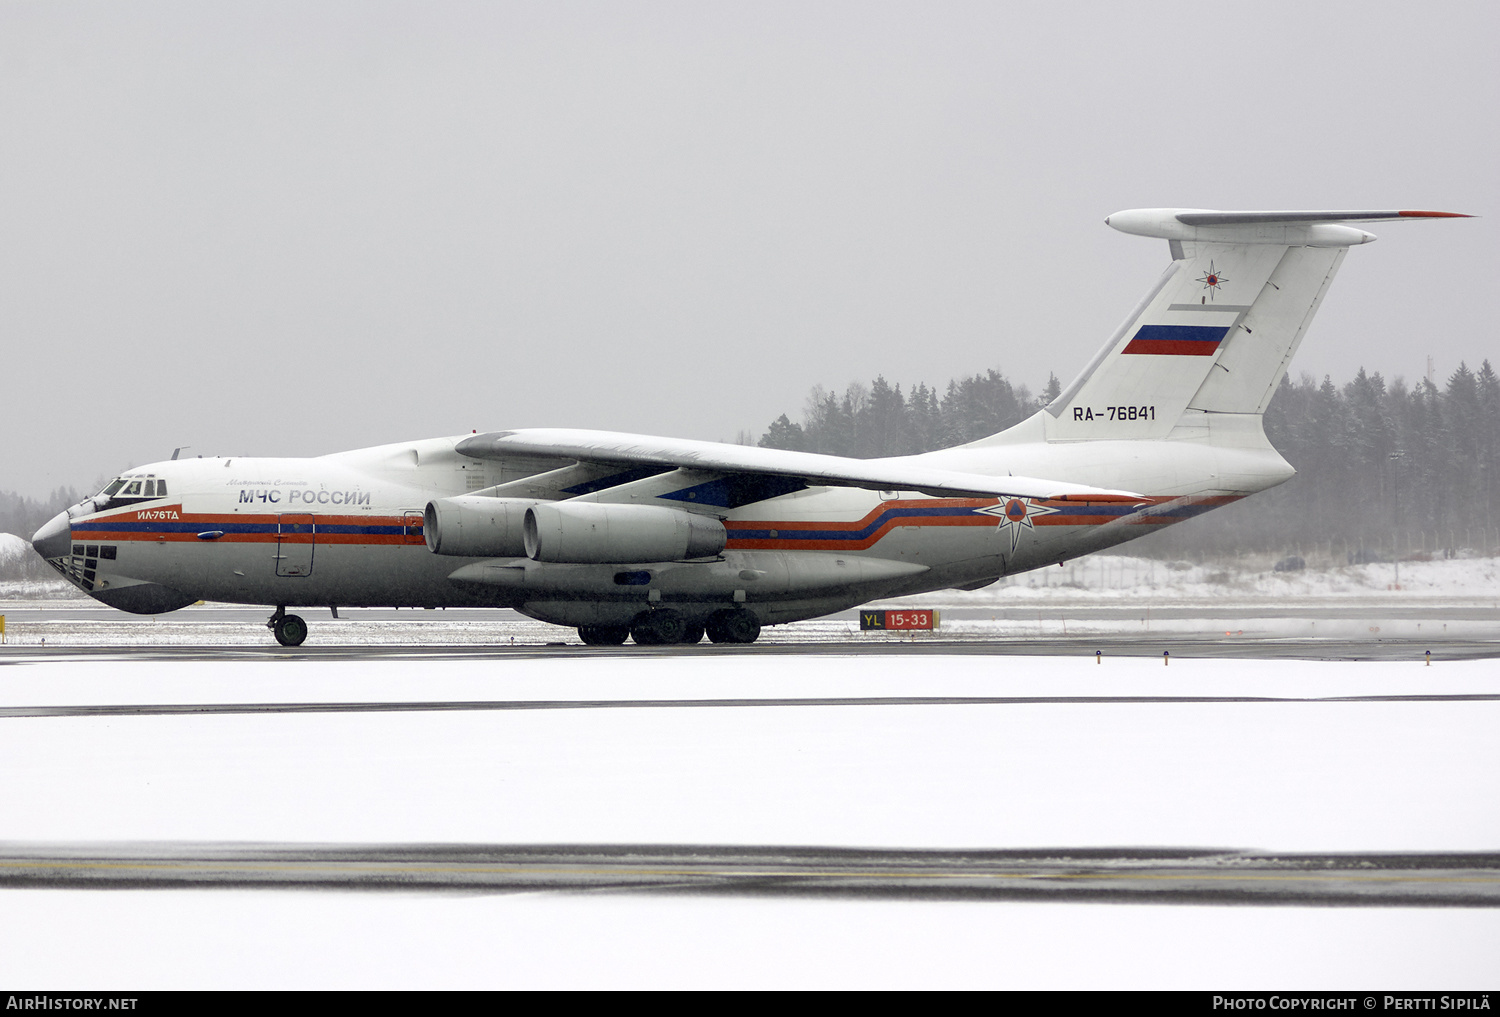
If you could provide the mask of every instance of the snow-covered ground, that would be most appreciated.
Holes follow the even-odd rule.
[[[35,554],[27,541],[11,533],[0,532],[0,603],[7,601],[61,601],[87,599],[85,595],[48,568]],[[21,578],[29,571],[34,577]]]
[[[1500,843],[1496,701],[781,707],[0,719],[0,841],[629,842],[1011,847],[1160,845],[1305,850],[1495,850]],[[895,987],[1488,988],[1495,980],[1500,911],[1459,909],[1214,907],[531,894],[465,896],[247,891],[76,891],[0,890],[0,980],[58,987],[427,987],[828,986]],[[207,604],[151,620],[110,612],[56,582],[0,588],[11,646],[0,669],[0,704],[983,695],[1002,696],[1172,695],[1329,697],[1367,694],[1500,693],[1500,663],[1344,663],[1159,659],[972,656],[581,657],[329,662],[291,658],[189,662],[26,658],[26,645],[265,644],[269,638],[254,612]],[[1273,574],[1268,567],[1174,567],[1156,560],[1099,556],[972,591],[918,598],[947,610],[942,638],[1158,633],[1341,638],[1435,635],[1495,639],[1500,569],[1492,558],[1402,563],[1399,591],[1389,563]],[[572,633],[503,612],[308,613],[314,644],[548,642]],[[873,639],[843,619],[767,629],[766,640]]]
[[[958,607],[998,607],[1074,602],[1129,605],[1144,597],[1161,606],[1182,605],[1271,603],[1289,605],[1355,601],[1379,604],[1429,603],[1451,601],[1500,608],[1500,561],[1490,556],[1399,562],[1399,586],[1396,563],[1340,565],[1275,573],[1269,560],[1234,560],[1218,563],[1198,564],[1114,555],[1094,555],[1055,567],[1036,570],[1007,578],[977,591],[942,591],[909,600]]]
[[[1500,838],[1493,783],[1500,766],[1500,702],[1453,701],[653,708],[407,713],[0,718],[0,839],[11,841],[223,840],[296,842],[689,843],[1003,847],[1165,845],[1307,850],[1495,850]],[[885,986],[1299,988],[1483,988],[1493,985],[1500,916],[1496,910],[1239,908],[534,894],[465,897],[233,891],[10,891],[0,892],[0,979],[53,986]],[[1328,697],[1367,694],[1500,692],[1500,666],[1490,661],[1411,663],[1113,659],[824,655],[331,662],[257,659],[190,663],[10,657],[0,672],[0,704],[991,695],[1002,696],[1176,695]]]
[[[1500,768],[1500,702],[1368,703],[1043,704],[1014,706],[680,708],[452,713],[0,719],[0,838],[377,841],[845,843],[870,846],[1215,845],[1292,850],[1491,849],[1500,843],[1500,816],[1490,784]],[[901,657],[842,655],[446,660],[48,661],[0,668],[0,704],[666,699],[871,696],[1334,696],[1500,692],[1500,664],[1494,661],[1346,663],[1134,658]]]
[[[951,903],[524,894],[462,896],[208,891],[25,892],[0,892],[0,974],[14,984],[66,988],[420,989],[823,988],[894,989],[1195,989],[1207,992],[1380,989],[1446,992],[1493,989],[1500,913],[1485,909],[1180,907],[1105,904]]]

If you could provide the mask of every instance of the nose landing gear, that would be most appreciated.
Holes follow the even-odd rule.
[[[285,605],[278,605],[277,609],[266,625],[271,629],[278,643],[287,647],[300,646],[306,639],[308,632],[307,623],[299,616],[285,614]]]

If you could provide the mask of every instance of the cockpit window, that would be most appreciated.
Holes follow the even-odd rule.
[[[149,499],[167,497],[168,487],[165,480],[127,476],[113,479],[101,493],[92,499],[92,511],[101,512]]]

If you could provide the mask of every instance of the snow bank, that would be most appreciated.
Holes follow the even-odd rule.
[[[30,544],[20,537],[10,533],[0,532],[0,567],[19,561],[22,557],[30,551]]]
[[[978,591],[941,591],[906,600],[936,606],[999,607],[1054,602],[1109,604],[1134,603],[1147,599],[1164,604],[1276,603],[1281,605],[1325,601],[1373,600],[1392,604],[1451,599],[1500,608],[1500,560],[1490,557],[1398,563],[1388,562],[1283,572],[1239,562],[1201,564],[1109,555],[1096,555],[1057,566],[1008,577]]]

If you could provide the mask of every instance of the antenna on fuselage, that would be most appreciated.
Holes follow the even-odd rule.
[[[184,449],[192,447],[190,446],[182,446],[174,449],[171,459],[174,461],[178,459],[180,452]]]

